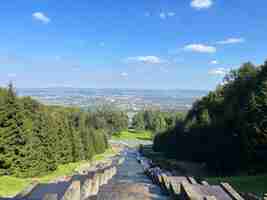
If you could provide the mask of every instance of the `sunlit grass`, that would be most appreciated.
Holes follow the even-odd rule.
[[[26,179],[18,178],[7,176],[1,176],[0,179],[0,196],[3,197],[8,197],[13,196],[25,188],[31,183],[31,179]]]
[[[115,151],[111,148],[107,149],[103,154],[98,154],[94,156],[92,160],[95,161],[99,161],[103,160],[108,157],[114,156],[117,152],[113,152]]]
[[[149,131],[143,131],[131,130],[127,130],[129,131],[124,131],[114,134],[113,133],[112,140],[130,140],[132,139],[137,140],[135,139],[140,140],[152,140],[152,133]]]
[[[79,162],[71,163],[60,165],[58,166],[56,170],[44,176],[33,178],[20,178],[8,176],[1,176],[0,179],[0,197],[9,197],[14,196],[20,192],[27,187],[31,183],[34,181],[37,181],[41,183],[47,183],[60,177],[65,176],[70,176],[74,174],[77,169],[78,169],[89,162],[90,161],[81,161]],[[104,153],[96,155],[92,158],[92,161],[100,161],[112,156],[116,154],[111,148],[108,148]]]
[[[59,177],[64,176],[70,176],[74,174],[80,167],[88,163],[90,161],[79,161],[81,162],[70,163],[62,165],[59,165],[56,170],[49,174],[41,177],[39,178],[37,178],[40,182],[45,183],[46,183]],[[103,152],[105,153],[95,155],[92,159],[92,161],[100,161],[110,156],[112,156],[116,153],[110,148]]]
[[[43,183],[47,183],[54,179],[55,179],[62,176],[68,176],[72,175],[77,168],[83,164],[87,163],[85,162],[87,161],[82,161],[78,162],[59,165],[56,170],[52,172],[47,175],[40,177],[36,178],[39,182]]]

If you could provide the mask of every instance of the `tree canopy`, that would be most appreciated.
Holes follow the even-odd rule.
[[[117,130],[123,129],[128,127],[128,120],[127,115],[121,112],[114,112],[107,110],[99,110],[95,112],[91,112],[83,111],[78,108],[73,108],[54,106],[46,106],[29,97],[18,97],[11,83],[7,89],[0,87],[0,175],[12,175],[20,177],[31,177],[45,174],[56,169],[58,165],[83,160],[90,160],[96,154],[104,152],[108,145],[108,136]]]
[[[267,62],[260,66],[256,66],[249,62],[244,64],[238,70],[233,70],[225,76],[223,83],[217,87],[215,91],[212,91],[207,95],[195,102],[187,114],[184,121],[180,121],[174,128],[156,136],[154,143],[154,149],[158,151],[162,151],[170,153],[178,159],[192,160],[196,161],[205,162],[219,174],[223,174],[231,173],[242,170],[246,170],[252,173],[260,172],[266,170],[267,135]],[[169,148],[171,144],[176,146],[172,148]]]
[[[141,130],[149,130],[156,133],[161,132],[163,131],[174,127],[177,121],[181,120],[184,116],[183,113],[179,112],[166,112],[154,110],[147,110],[143,111],[139,111],[133,118],[132,125],[134,129]]]

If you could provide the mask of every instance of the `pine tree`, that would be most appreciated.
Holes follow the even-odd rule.
[[[23,114],[23,110],[21,105],[19,104],[12,84],[10,84],[8,88],[7,96],[4,105],[1,105],[0,110],[0,160],[1,158],[0,165],[1,170],[2,168],[2,173],[7,174],[19,174],[20,168],[23,168],[23,160],[22,158],[26,156],[25,153],[25,147],[27,140],[27,131],[24,126],[25,117]]]

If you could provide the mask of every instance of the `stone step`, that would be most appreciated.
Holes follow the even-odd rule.
[[[192,184],[184,182],[183,182],[181,186],[181,196],[191,199],[201,199],[203,200],[205,198],[211,199],[215,198],[218,200],[233,200],[232,196],[227,193],[221,186],[217,185],[211,186],[196,184]]]
[[[176,197],[180,196],[181,192],[181,184],[184,182],[189,183],[186,177],[178,177],[174,176],[170,176],[168,177],[170,184],[170,192],[172,196]]]
[[[50,193],[52,194],[47,193],[49,194],[46,194],[42,200],[58,200],[58,195],[56,194]]]
[[[244,200],[243,197],[240,196],[233,188],[230,184],[226,183],[222,183],[220,184],[223,189],[231,196],[233,200]]]
[[[187,177],[188,181],[192,184],[198,184],[196,180],[192,177]]]

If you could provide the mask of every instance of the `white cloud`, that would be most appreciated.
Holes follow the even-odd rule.
[[[61,60],[62,59],[61,56],[55,56],[56,61],[57,60]]]
[[[158,57],[156,56],[137,56],[135,57],[128,57],[127,60],[128,61],[141,62],[147,64],[159,64],[164,62]]]
[[[105,45],[105,43],[104,42],[100,42],[99,45],[99,46],[104,47]]]
[[[166,15],[163,11],[162,13],[159,14],[161,15],[159,15],[161,19],[166,19],[167,16]]]
[[[186,45],[184,48],[185,51],[189,51],[201,53],[215,53],[217,51],[216,47],[204,45],[205,44],[188,44],[190,45]]]
[[[222,68],[211,69],[208,73],[211,75],[216,75],[223,76],[229,72],[229,70],[221,67]]]
[[[232,44],[241,43],[245,42],[245,39],[243,38],[228,38],[228,39],[216,42],[219,44]]]
[[[174,12],[169,12],[166,14],[170,17],[172,17],[176,15],[176,13]]]
[[[159,15],[159,16],[161,19],[165,19],[169,17],[173,17],[177,14],[174,12],[161,12]]]
[[[122,77],[127,78],[129,74],[127,72],[123,72],[119,75]]]
[[[217,60],[214,60],[210,61],[210,64],[217,65],[219,62]]]
[[[9,73],[7,76],[10,78],[14,78],[17,77],[17,74],[13,73]]]
[[[46,24],[50,22],[51,21],[49,17],[47,17],[44,13],[40,12],[34,12],[32,15],[34,19],[38,20]]]
[[[199,10],[201,9],[205,9],[209,8],[213,5],[213,1],[211,0],[192,0],[191,3],[191,7],[192,7]]]

